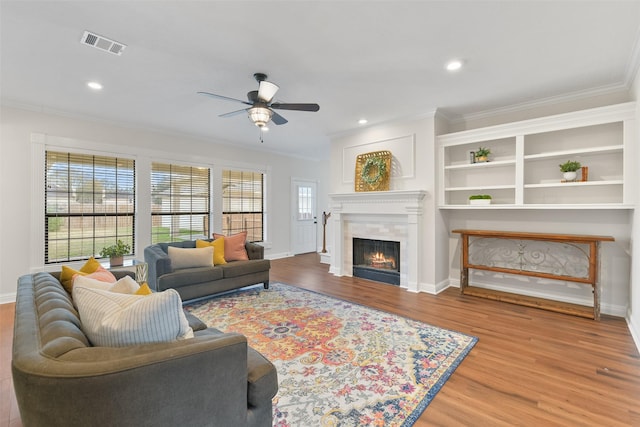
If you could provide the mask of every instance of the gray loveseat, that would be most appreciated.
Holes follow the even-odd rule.
[[[81,322],[70,297],[58,280],[58,275],[37,273],[20,277],[18,283],[12,357],[12,375],[23,426],[83,426],[272,426],[272,400],[278,389],[277,374],[274,366],[260,354],[248,346],[245,336],[233,333],[223,333],[207,326],[191,314],[187,316],[194,331],[195,338],[167,343],[148,344],[125,347],[92,347],[81,328]],[[113,272],[118,278],[127,273]]]
[[[264,248],[257,244],[246,242],[245,247],[249,260],[245,261],[231,261],[225,264],[208,267],[200,267],[180,269],[172,269],[167,247],[172,246],[183,248],[196,248],[196,241],[181,241],[183,242],[159,243],[146,247],[144,251],[144,258],[148,265],[148,283],[152,290],[161,291],[173,287],[180,295],[183,301],[205,297],[210,295],[259,283],[263,283],[265,289],[269,288],[269,279],[270,261],[264,258]]]

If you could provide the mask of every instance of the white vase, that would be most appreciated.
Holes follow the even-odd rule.
[[[470,199],[469,202],[470,205],[490,205],[491,203],[491,199]]]
[[[571,171],[569,172],[565,172],[564,171],[563,176],[566,181],[573,181],[575,180],[577,176],[577,172],[575,171]]]

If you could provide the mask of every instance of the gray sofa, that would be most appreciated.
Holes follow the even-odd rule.
[[[248,346],[245,336],[209,328],[192,314],[187,316],[196,337],[180,341],[124,347],[92,347],[81,328],[81,322],[70,297],[58,280],[58,275],[37,273],[20,277],[18,281],[12,360],[13,381],[23,426],[172,426],[272,426],[272,400],[278,389],[277,374],[274,366],[260,354]],[[127,273],[113,272],[118,278]]]
[[[160,291],[170,288],[176,289],[184,301],[205,297],[210,295],[259,283],[263,283],[265,289],[269,288],[269,279],[270,261],[264,258],[264,248],[257,244],[246,242],[245,247],[249,261],[231,261],[226,264],[209,267],[202,267],[179,269],[172,269],[167,247],[172,246],[183,248],[196,248],[196,241],[181,241],[183,242],[159,243],[146,247],[144,251],[145,262],[148,263],[148,284],[154,291]]]

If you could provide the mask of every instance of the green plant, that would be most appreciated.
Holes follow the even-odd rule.
[[[469,200],[487,199],[491,199],[493,198],[489,195],[471,195],[470,197],[469,195]]]
[[[488,148],[483,147],[479,147],[478,150],[475,151],[475,156],[476,158],[485,157],[489,156],[491,154],[491,150]]]
[[[581,168],[581,163],[577,161],[568,161],[564,163],[559,165],[561,172],[574,172]]]
[[[378,184],[381,179],[385,176],[386,170],[386,163],[382,157],[375,156],[368,158],[363,166],[361,173],[361,177],[363,181],[370,185],[374,185]]]
[[[125,243],[118,239],[116,244],[104,247],[100,252],[100,257],[117,257],[125,255],[130,252],[130,245]]]

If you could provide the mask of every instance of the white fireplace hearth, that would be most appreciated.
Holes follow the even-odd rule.
[[[330,208],[332,224],[333,244],[329,273],[339,276],[352,276],[353,264],[353,238],[360,238],[393,241],[400,241],[400,286],[412,292],[418,292],[420,267],[423,249],[421,240],[422,232],[423,198],[427,195],[425,191],[399,190],[401,191],[366,192],[330,194]]]

